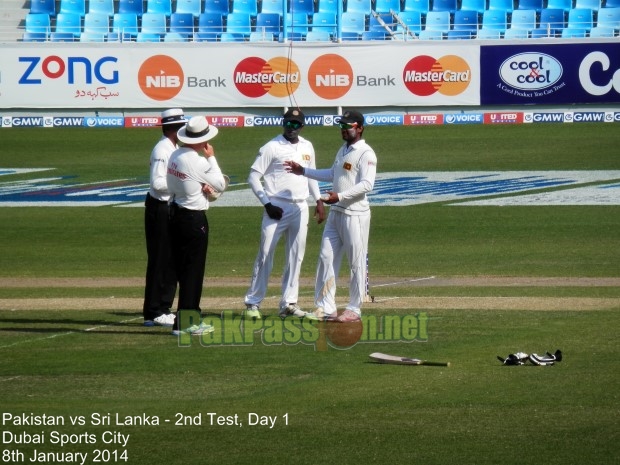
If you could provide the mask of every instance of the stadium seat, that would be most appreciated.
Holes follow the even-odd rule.
[[[138,15],[134,13],[116,13],[113,19],[112,32],[119,35],[119,40],[125,41],[126,39],[131,38],[137,36],[138,32]]]
[[[467,40],[471,39],[475,36],[475,32],[470,30],[450,30],[452,31],[448,31],[447,38],[449,40]]]
[[[538,27],[530,32],[530,39],[547,38],[553,38],[558,37],[558,35],[562,33],[557,30]]]
[[[305,34],[297,33],[298,32],[290,33],[291,32],[287,33],[287,41],[301,41],[305,40],[306,35]],[[282,31],[278,36],[278,41],[280,42],[284,42],[284,34]]]
[[[214,13],[219,14],[225,17],[229,14],[229,5],[228,0],[205,0],[204,6],[203,13]]]
[[[366,41],[374,41],[379,40],[383,41],[387,40],[388,36],[386,32],[376,30],[374,31],[365,31],[362,33],[361,40]]]
[[[486,0],[462,0],[460,8],[461,10],[476,11],[480,15],[482,15],[486,9]]]
[[[561,9],[568,13],[568,11],[572,8],[572,4],[573,0],[548,0],[546,6],[546,8],[557,9]]]
[[[142,15],[142,19],[140,27],[140,32],[147,34],[153,34],[164,35],[167,31],[167,18],[165,14],[161,13],[149,13],[147,12]]]
[[[194,18],[198,18],[202,11],[202,7],[201,0],[177,0],[176,2],[175,13],[191,14]]]
[[[224,32],[224,33],[220,34],[219,38],[220,42],[244,42],[246,37],[245,34]]]
[[[602,7],[602,3],[601,0],[575,0],[575,2],[573,6],[573,9],[590,9],[594,11],[595,11]]]
[[[24,32],[22,36],[22,41],[25,42],[43,42],[47,41],[48,37],[48,34],[44,32]]]
[[[595,26],[590,30],[589,37],[615,37],[615,32],[613,28],[602,26]]]
[[[543,7],[544,7],[543,0],[518,0],[518,3],[517,10],[536,10],[539,14]]]
[[[555,31],[558,36],[561,34],[561,30],[566,27],[565,16],[564,10],[560,9],[543,8],[540,14],[539,25],[539,29],[545,29],[548,31]]]
[[[308,32],[306,36],[306,42],[327,42],[331,41],[331,35],[328,31],[324,30],[314,30],[314,28]]]
[[[194,35],[194,40],[199,42],[206,41],[216,42],[221,33],[225,32],[223,17],[220,13],[203,13],[199,16],[198,23],[198,33]]]
[[[80,42],[91,42],[98,43],[105,42],[106,40],[106,34],[91,32],[82,32],[79,39]]]
[[[47,14],[53,18],[56,14],[56,4],[55,0],[31,0],[30,5],[29,13],[34,14]]]
[[[332,36],[336,34],[337,21],[337,17],[335,13],[322,12],[318,12],[313,14],[312,19],[312,31],[318,32],[319,31],[326,32]]]
[[[224,32],[239,34],[248,39],[251,32],[251,17],[249,13],[230,13],[227,18],[226,31]]]
[[[172,0],[147,0],[147,4],[146,13],[153,14],[151,13],[162,14],[169,17],[172,13]]]
[[[430,0],[405,0],[403,6],[402,11],[418,11],[425,15],[431,8],[430,4]]]
[[[482,23],[481,28],[486,30],[490,29],[498,31],[499,33],[503,35],[507,28],[507,23],[508,13],[504,10],[487,10],[483,15]]]
[[[429,11],[426,18],[426,21],[424,30],[432,30],[439,31],[443,34],[447,34],[448,31],[451,30],[451,17],[450,12],[446,10],[447,11]]]
[[[256,22],[255,27],[255,31],[260,33],[265,36],[270,36],[272,40],[280,32],[281,24],[281,15],[277,13],[261,13],[263,12],[257,14]],[[252,41],[252,38],[249,39]]]
[[[403,36],[404,39],[407,34],[405,27],[409,31],[417,36],[422,30],[423,19],[422,16],[422,12],[418,11],[410,10],[400,12],[397,16],[400,21],[396,27],[396,31],[399,36]],[[404,28],[400,22],[404,23]]]
[[[86,14],[86,0],[61,0],[59,8],[57,13],[72,14],[76,14],[82,17]]]
[[[250,33],[249,38],[249,42],[272,42],[274,39],[275,35],[271,33],[266,33],[262,31],[255,31]]]
[[[502,10],[508,13],[512,12],[514,8],[513,0],[488,0],[487,10]]]
[[[564,38],[583,38],[587,37],[587,31],[586,29],[576,28],[568,26],[566,28],[562,30],[561,37]]]
[[[530,35],[530,32],[526,29],[510,28],[505,31],[504,36],[505,39],[528,39]]]
[[[597,26],[600,27],[612,28],[616,31],[620,30],[620,7],[613,8],[602,8],[598,10],[597,17]]]
[[[44,33],[48,36],[51,31],[51,22],[50,15],[43,13],[27,13],[25,20],[25,32],[34,33]]]
[[[100,14],[104,14],[111,18],[112,18],[115,12],[114,7],[114,0],[89,0],[88,5],[88,13]]]
[[[508,34],[509,31],[514,31],[516,30],[525,31],[529,34],[530,31],[536,28],[537,24],[537,13],[535,9],[518,9],[513,11],[511,18],[510,24],[510,28],[506,32],[508,38],[514,38],[515,31]]]
[[[371,15],[371,0],[348,0],[347,3],[346,12],[354,12],[361,13],[367,16]]]
[[[441,12],[446,11],[453,13],[457,10],[457,0],[432,0],[432,6],[431,11]]]
[[[317,12],[322,13],[330,13],[337,14],[338,10],[338,4],[340,0],[318,0],[318,5]]]
[[[374,14],[370,16],[369,21],[368,27],[367,31],[379,31],[383,33],[387,33],[387,31],[383,24],[384,24],[391,30],[395,29],[395,21],[390,13],[383,13],[376,16]]]
[[[620,7],[620,0],[606,0],[605,3],[605,8],[613,8]]]
[[[262,0],[260,12],[265,13],[274,13],[282,15],[289,10],[283,11],[283,4],[282,0]],[[286,2],[284,2],[284,6],[286,9]]]
[[[375,12],[380,13],[389,13],[392,11],[397,13],[401,10],[400,0],[375,0]]]
[[[342,41],[357,41],[361,40],[361,33],[359,33],[352,31],[341,31],[341,37],[340,37]]]
[[[77,13],[58,13],[56,19],[56,23],[55,27],[54,32],[61,33],[68,33],[72,34],[77,39],[82,31],[82,21],[81,16]]]
[[[442,40],[444,39],[444,35],[442,31],[425,29],[420,32],[419,39],[422,40]]]
[[[258,0],[232,0],[232,5],[231,12],[234,13],[248,14],[252,17],[256,17],[258,13]]]
[[[478,30],[476,38],[478,39],[487,40],[493,40],[502,39],[502,34],[499,29],[495,29],[485,28],[483,23],[482,28]]]
[[[583,29],[581,30],[589,31],[594,25],[594,21],[593,10],[586,8],[574,8],[569,11],[567,26],[567,28],[575,30]]]
[[[462,10],[458,10],[454,13],[453,26],[453,30],[473,31],[474,32],[478,30],[479,26],[479,17],[477,11],[469,10]]]
[[[309,30],[309,25],[308,16],[304,13],[287,13],[283,27],[285,27],[289,37],[292,34],[298,34],[302,36],[303,39]]]
[[[103,13],[92,13],[90,12],[85,15],[84,19],[84,23],[82,31],[84,33],[100,34],[104,35],[110,32],[110,18],[107,14]]]
[[[191,33],[190,35],[189,35],[185,33],[171,32],[167,32],[164,37],[164,42],[187,42],[189,41],[189,37],[192,37]]]
[[[362,33],[366,30],[366,21],[365,14],[361,12],[351,12],[347,11],[342,13],[341,26],[341,32],[353,33],[357,34],[358,38],[360,37]]]
[[[50,35],[50,41],[53,42],[74,42],[78,40],[79,35],[77,36],[70,32],[52,32]]]
[[[194,32],[194,15],[191,13],[175,13],[170,14],[170,21],[169,25],[168,32],[173,32],[184,35],[186,38],[192,36]]]
[[[309,16],[314,14],[315,10],[314,9],[314,0],[290,0],[289,12],[294,13],[304,13]]]
[[[162,36],[160,34],[145,32],[139,32],[136,37],[136,42],[142,43],[147,42],[161,42],[161,40]]]
[[[118,8],[117,13],[122,14],[133,14],[139,17],[144,13],[142,0],[118,0]]]

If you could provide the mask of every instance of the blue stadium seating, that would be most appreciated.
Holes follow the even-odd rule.
[[[47,14],[53,17],[56,15],[56,9],[55,0],[31,0],[30,6],[29,13],[34,14]]]
[[[431,11],[440,12],[447,11],[453,14],[457,9],[457,0],[432,0],[432,6]]]
[[[283,27],[286,27],[287,32],[289,37],[293,34],[299,34],[303,39],[309,30],[309,22],[308,15],[304,13],[287,13]]]
[[[503,35],[507,29],[508,19],[508,12],[504,10],[498,10],[488,10],[484,12],[482,22],[481,29],[487,30],[489,29],[497,31]]]
[[[25,42],[43,42],[47,41],[48,37],[48,34],[44,32],[24,32],[22,36],[22,41]]]
[[[510,25],[510,29],[506,31],[509,37],[514,37],[515,32],[508,33],[509,30],[518,30],[525,31],[528,33],[537,27],[537,11],[534,9],[525,10],[527,9],[518,9],[513,11],[511,18]]]
[[[252,17],[256,17],[258,13],[258,0],[232,0],[232,5],[231,12],[234,13],[248,14]]]
[[[336,27],[337,17],[335,13],[323,12],[318,12],[313,14],[312,19],[312,31],[322,31],[327,33],[333,36],[336,32]]]
[[[264,36],[270,36],[271,41],[280,32],[281,28],[281,15],[277,13],[261,13],[263,12],[257,14],[256,22],[255,27],[255,31],[260,33]],[[252,41],[252,38],[249,39]]]
[[[318,5],[317,12],[324,13],[330,13],[337,14],[338,10],[338,4],[340,0],[318,0]]]
[[[147,0],[147,4],[146,13],[150,13],[163,14],[169,17],[172,13],[172,0]]]
[[[543,38],[554,38],[558,36],[558,30],[538,27],[530,32],[530,38],[534,39]]]
[[[88,13],[104,14],[111,18],[115,14],[114,4],[114,0],[89,0],[88,5]]]
[[[70,32],[52,32],[49,37],[50,42],[76,42],[80,35],[76,36]]]
[[[575,0],[575,2],[573,6],[573,8],[582,9],[590,9],[594,11],[595,11],[602,7],[602,3],[601,0]]]
[[[562,30],[561,35],[562,38],[583,38],[587,37],[587,31],[584,29],[567,26],[566,28]]]
[[[199,16],[198,23],[198,32],[194,34],[194,41],[208,41],[215,42],[221,33],[225,32],[223,15],[219,13],[203,13]]]
[[[248,13],[229,13],[228,18],[227,16],[226,32],[233,33],[241,35],[244,39],[249,37],[250,33],[252,32],[251,27],[251,15]]]
[[[605,3],[605,8],[613,8],[620,7],[620,0],[606,0]]]
[[[204,5],[203,13],[215,13],[220,14],[226,18],[229,13],[229,4],[228,0],[205,0]]]
[[[161,42],[161,40],[162,36],[159,34],[146,32],[142,32],[142,31],[137,34],[136,38],[136,42]]]
[[[316,30],[316,32],[313,28],[313,30],[309,31],[306,36],[306,41],[309,42],[327,42],[331,41],[331,36],[329,32],[322,30]]]
[[[426,17],[426,21],[424,30],[433,30],[442,32],[442,34],[447,34],[448,31],[451,30],[451,16],[449,11],[429,11]]]
[[[526,29],[513,28],[511,27],[506,30],[504,34],[504,39],[528,39],[530,36],[530,32]]]
[[[80,42],[93,42],[98,43],[105,42],[107,34],[104,34],[92,32],[82,32],[79,39]]]
[[[475,37],[475,32],[470,30],[452,30],[447,32],[447,39],[450,40],[468,40],[474,37]]]
[[[261,31],[254,31],[250,33],[249,38],[249,42],[272,42],[274,39],[274,35],[271,33],[265,33]]]
[[[539,26],[540,29],[552,30],[556,31],[557,35],[560,35],[562,29],[566,27],[565,12],[561,9],[543,8],[540,13]]]
[[[353,33],[357,34],[358,38],[360,37],[362,33],[366,30],[366,21],[365,14],[361,12],[351,12],[347,11],[342,13],[341,28],[342,32]]]
[[[572,7],[573,0],[547,0],[546,8],[557,9],[561,9],[565,11],[567,13]]]
[[[151,13],[147,12],[142,15],[142,19],[140,27],[140,32],[147,34],[157,34],[163,36],[167,31],[167,16],[162,13]]]
[[[380,13],[388,13],[391,11],[398,13],[400,10],[400,0],[375,0],[375,12]]]
[[[81,17],[85,16],[86,10],[86,0],[61,0],[59,8],[57,13],[72,14],[77,14]]]
[[[34,33],[44,33],[48,35],[51,31],[51,22],[50,15],[43,13],[27,13],[25,20],[25,32]]]
[[[490,10],[502,10],[508,13],[512,12],[514,8],[513,0],[488,0],[488,4],[487,9]]]
[[[442,31],[425,29],[420,32],[419,39],[422,40],[443,40],[444,38],[444,34]]]
[[[479,27],[478,12],[470,10],[458,10],[454,13],[453,26],[453,30],[477,31]]]
[[[134,14],[139,17],[144,13],[143,4],[142,0],[118,0],[118,5],[117,14]]]
[[[112,32],[118,34],[120,40],[125,40],[128,38],[134,37],[139,33],[138,24],[138,15],[134,13],[116,13],[113,18],[112,28]]]
[[[194,17],[193,13],[189,12],[185,13],[179,13],[175,12],[170,15],[169,25],[168,32],[172,32],[180,34],[187,38],[192,36],[194,32]]]
[[[422,12],[410,10],[411,11],[403,11],[398,14],[398,18],[404,23],[408,30],[417,35],[422,31],[423,18],[422,17]],[[405,38],[406,33],[403,27],[400,23],[396,27],[396,31]]]
[[[431,9],[430,0],[405,0],[403,6],[402,11],[419,11],[424,15]]]
[[[177,13],[187,13],[192,14],[193,18],[198,18],[202,11],[202,0],[176,0],[176,6],[174,12]]]
[[[58,33],[68,33],[73,34],[74,38],[78,38],[82,31],[82,22],[81,17],[79,13],[58,13],[56,17],[56,23],[54,31]]]
[[[189,37],[192,37],[192,34],[188,35],[184,33],[170,32],[170,31],[165,34],[164,38],[164,42],[187,42],[189,41]],[[193,17],[193,13],[191,16]]]
[[[569,11],[567,27],[574,30],[582,29],[588,32],[594,25],[594,13],[592,9],[586,8],[574,8]]]
[[[615,37],[615,32],[613,28],[602,26],[595,26],[590,30],[589,37]]]
[[[110,17],[105,13],[92,13],[90,12],[85,15],[84,20],[82,31],[84,33],[100,34],[104,35],[110,32]]]
[[[371,15],[371,0],[348,0],[347,3],[346,12],[356,12],[361,13],[367,16]]]
[[[614,29],[616,31],[620,30],[620,7],[615,7],[613,8],[602,8],[598,10],[597,17],[597,27],[606,27]]]
[[[235,33],[225,32],[221,34],[220,35],[219,40],[222,42],[244,42],[246,38],[246,35],[242,33]]]
[[[482,15],[486,9],[486,0],[462,0],[460,8],[461,10],[476,11],[480,15]]]
[[[367,31],[379,31],[383,33],[387,32],[383,24],[387,25],[387,27],[393,30],[395,28],[394,19],[390,13],[384,13],[376,15],[370,15]]]
[[[265,13],[276,13],[282,15],[289,10],[283,11],[283,4],[282,0],[262,0],[260,12]],[[284,6],[286,9],[286,2],[284,2]]]
[[[500,30],[486,27],[485,28],[484,23],[477,33],[477,39],[486,40],[496,40],[502,38],[502,34]]]
[[[361,40],[368,41],[374,41],[378,40],[385,41],[387,38],[387,34],[388,33],[376,30],[374,31],[365,31],[362,33]]]
[[[520,10],[536,10],[539,14],[543,7],[544,7],[543,0],[518,0],[518,5],[517,9]]]
[[[305,13],[306,15],[310,15],[314,14],[314,0],[290,0],[289,12],[296,13]]]

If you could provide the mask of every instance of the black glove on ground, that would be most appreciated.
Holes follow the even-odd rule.
[[[264,206],[268,215],[271,219],[280,220],[282,217],[283,213],[283,209],[277,206],[272,205],[271,203],[268,203],[264,205]]]

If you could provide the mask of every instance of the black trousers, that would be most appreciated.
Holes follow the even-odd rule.
[[[172,252],[174,257],[179,288],[178,310],[173,329],[187,329],[179,327],[179,312],[186,310],[200,311],[200,306],[206,263],[206,258],[208,246],[209,226],[205,211],[195,211],[182,208],[172,204],[170,225],[171,229]]]
[[[146,284],[144,293],[143,314],[145,320],[151,320],[165,313],[170,313],[176,291],[176,274],[171,249],[169,218],[169,208],[167,202],[156,200],[148,194],[145,201],[145,215],[144,220],[147,254]]]

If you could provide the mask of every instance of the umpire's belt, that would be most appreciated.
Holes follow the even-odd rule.
[[[277,197],[273,197],[274,200],[282,202],[291,203],[296,203],[294,204],[302,203],[306,202],[306,199],[294,199],[279,197],[275,196]]]
[[[168,201],[160,200],[156,198],[151,196],[150,193],[147,193],[146,201],[158,204],[168,204]]]

